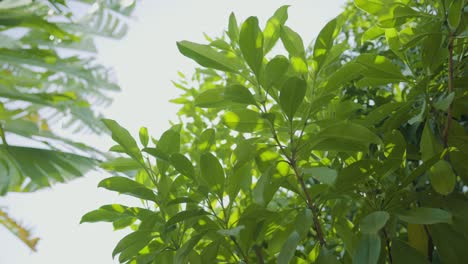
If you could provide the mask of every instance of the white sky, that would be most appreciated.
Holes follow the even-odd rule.
[[[239,23],[253,15],[261,20],[261,28],[278,7],[286,4],[291,5],[287,25],[299,33],[307,46],[312,41],[324,25],[341,11],[346,0],[285,1],[269,0],[174,0],[170,1],[154,0],[146,0],[139,3],[127,37],[120,41],[99,40],[99,56],[102,63],[115,69],[123,92],[116,94],[114,103],[105,112],[106,116],[116,120],[136,135],[140,126],[147,126],[151,134],[156,138],[169,127],[168,120],[175,120],[179,106],[167,102],[177,96],[178,90],[172,86],[171,80],[177,80],[177,71],[181,71],[189,77],[196,64],[179,54],[175,42],[181,40],[188,40],[205,44],[203,31],[212,37],[219,36],[227,26],[229,13],[233,10]],[[0,264],[46,264],[65,263],[69,264],[96,263],[102,264],[119,262],[112,260],[111,253],[113,248],[127,231],[113,231],[111,223],[86,224],[78,225],[81,215],[102,205],[114,203],[135,204],[138,199],[130,199],[96,187],[98,182],[106,176],[102,173],[93,172],[85,177],[66,184],[55,185],[52,189],[44,190],[29,194],[12,194],[0,198],[0,207],[6,206],[10,215],[32,229],[35,236],[40,236],[37,253],[32,252],[5,229],[0,226]],[[109,138],[78,135],[73,138],[103,149],[107,149],[113,144]]]

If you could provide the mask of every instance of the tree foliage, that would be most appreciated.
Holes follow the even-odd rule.
[[[466,182],[468,178],[466,163],[467,147],[466,37],[467,7],[464,1],[356,0],[321,30],[312,46],[306,48],[298,34],[286,25],[288,6],[280,7],[261,30],[256,17],[249,17],[240,26],[232,13],[226,35],[205,44],[182,41],[177,43],[180,53],[202,65],[191,79],[185,78],[174,84],[184,92],[174,103],[181,104],[179,114],[182,123],[174,125],[151,143],[146,128],[140,129],[140,144],[123,128],[114,121],[105,122],[118,144],[110,149],[123,155],[102,165],[116,173],[133,171],[133,178],[116,176],[103,180],[98,186],[142,199],[145,207],[128,207],[116,204],[104,206],[83,216],[82,222],[111,222],[116,230],[131,226],[133,231],[118,243],[112,255],[118,255],[121,263],[410,263],[462,263],[467,259],[465,247],[468,241]],[[282,45],[285,52],[273,55],[267,54],[276,45]]]
[[[75,1],[54,0],[44,1],[23,0],[19,1],[4,0],[0,2],[0,155],[0,197],[11,191],[18,192],[28,192],[47,187],[56,182],[63,182],[81,176],[90,169],[96,166],[97,159],[103,159],[102,153],[90,146],[64,137],[57,133],[57,122],[64,128],[74,132],[85,130],[95,133],[104,132],[104,127],[99,120],[100,116],[98,106],[104,106],[110,103],[109,93],[120,89],[112,77],[110,70],[97,63],[94,57],[97,51],[94,41],[95,37],[121,38],[127,31],[126,18],[135,7],[134,1],[87,0]],[[29,234],[25,228],[17,232],[18,226],[8,224],[13,222],[5,212],[0,212],[5,217],[0,217],[0,223],[8,228],[34,250],[33,243],[28,240]]]

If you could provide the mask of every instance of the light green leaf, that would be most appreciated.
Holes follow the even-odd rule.
[[[141,127],[139,131],[139,136],[141,144],[145,147],[147,147],[149,140],[148,129],[145,127]]]
[[[285,5],[276,10],[274,14],[268,21],[263,32],[264,36],[264,54],[266,54],[273,48],[277,41],[280,37],[281,32],[281,28],[285,23],[288,18],[288,5]]]
[[[204,45],[191,42],[187,41],[181,41],[177,42],[177,46],[180,52],[184,55],[194,60],[202,66],[228,72],[237,72],[241,67],[238,61],[233,57],[221,52],[216,51],[215,49],[208,45]]]
[[[113,258],[120,253],[126,252],[125,255],[131,257],[135,255],[144,247],[150,242],[152,238],[150,232],[140,231],[136,231],[131,233],[120,240],[114,249],[112,253]],[[125,259],[118,259],[122,262],[120,263],[125,262]]]
[[[361,54],[355,59],[355,63],[356,63],[365,67],[363,72],[361,74],[367,78],[382,79],[382,84],[386,84],[390,82],[399,82],[406,81],[405,76],[401,72],[400,68],[385,57],[383,56],[372,54]]]
[[[401,220],[408,223],[417,224],[423,224],[428,225],[440,223],[452,223],[452,217],[451,213],[441,209],[435,208],[417,207],[419,208],[414,208],[407,211],[403,212],[398,215]]]
[[[383,29],[378,26],[372,26],[362,34],[361,40],[361,44],[362,44],[367,41],[373,40],[381,36],[385,33],[385,29]]]
[[[456,177],[449,162],[445,160],[440,160],[432,166],[431,165],[430,172],[430,181],[432,186],[436,192],[443,195],[447,195],[451,193],[454,189],[456,184]]]
[[[178,172],[192,179],[194,178],[195,173],[194,168],[192,164],[189,159],[184,156],[183,154],[177,153],[173,153],[170,157],[170,161],[171,163]]]
[[[152,190],[137,182],[130,179],[123,177],[115,176],[102,180],[98,185],[98,187],[102,187],[109,190],[133,196],[141,199],[153,201],[157,200],[156,196]]]
[[[215,89],[210,89],[203,92],[196,96],[194,102],[195,106],[202,108],[215,108],[224,107],[226,104],[226,102],[224,94],[225,90],[221,88],[213,88]]]
[[[239,31],[237,21],[234,13],[231,13],[229,17],[228,29],[227,33],[229,37],[233,43],[237,43],[238,41],[239,35]]]
[[[377,264],[380,255],[381,245],[381,241],[379,235],[371,233],[369,234],[363,234],[358,245],[357,246],[356,251],[353,258],[353,263],[358,264]]]
[[[331,49],[333,46],[333,42],[337,34],[337,17],[326,24],[324,28],[320,32],[315,41],[313,53],[314,62],[314,69],[317,73],[320,71],[323,65],[325,60],[329,54]]]
[[[287,26],[283,26],[281,32],[281,39],[284,46],[288,52],[291,57],[293,56],[305,59],[305,51],[302,39],[299,35],[299,34],[294,31],[288,27]]]
[[[215,143],[215,130],[210,128],[203,131],[198,139],[198,150],[202,152],[205,151],[209,151],[210,147]]]
[[[116,121],[109,119],[103,119],[102,121],[111,132],[113,140],[123,147],[126,153],[137,161],[139,162],[143,162],[143,158],[135,140],[126,129],[119,125]]]
[[[255,17],[250,17],[242,24],[239,39],[239,45],[244,58],[249,66],[257,76],[260,76],[260,71],[262,66],[263,56],[263,34],[258,24],[258,19]]]
[[[221,198],[223,197],[223,193],[224,187],[225,176],[223,168],[218,160],[215,156],[210,153],[203,153],[200,158],[200,174],[201,178],[205,184]]]
[[[127,171],[142,169],[143,168],[141,164],[141,163],[138,162],[131,158],[119,157],[118,156],[117,158],[104,162],[100,164],[100,167],[110,171],[124,172]]]
[[[360,225],[361,232],[365,233],[369,233],[378,234],[378,231],[384,227],[388,220],[389,220],[390,216],[387,212],[383,211],[375,211],[362,219]]]
[[[239,110],[227,111],[223,116],[223,121],[225,125],[231,129],[241,132],[252,132],[258,130],[262,128],[263,122],[259,113],[249,109],[237,109]]]
[[[293,119],[294,115],[301,104],[305,96],[307,88],[307,83],[302,79],[295,77],[291,77],[284,83],[281,89],[280,96],[280,105],[287,117],[291,120]]]

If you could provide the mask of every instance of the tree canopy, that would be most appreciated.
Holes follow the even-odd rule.
[[[257,17],[250,17],[239,25],[234,14],[230,16],[226,34],[205,44],[181,41],[176,44],[182,54],[200,64],[192,78],[182,78],[176,85],[183,93],[174,103],[181,104],[179,124],[175,124],[158,139],[151,138],[146,128],[141,128],[138,141],[115,121],[107,119],[103,122],[111,131],[116,144],[111,150],[122,155],[101,165],[116,174],[102,181],[98,186],[143,200],[143,207],[129,207],[117,204],[105,205],[84,215],[81,222],[111,222],[115,229],[131,227],[133,231],[119,242],[112,253],[122,263],[401,263],[463,263],[467,259],[468,225],[466,186],[468,172],[465,161],[468,156],[467,139],[466,40],[467,6],[464,0],[409,1],[405,0],[356,0],[321,30],[312,46],[305,47],[299,35],[287,26],[288,6],[280,7],[261,29]],[[277,54],[268,55],[276,44],[285,48]]]

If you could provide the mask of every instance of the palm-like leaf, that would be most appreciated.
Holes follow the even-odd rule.
[[[96,63],[94,37],[98,36],[118,39],[124,36],[127,30],[127,20],[135,6],[135,1],[99,0],[95,1],[85,0],[78,1],[50,0],[35,1],[27,0],[16,1],[6,0],[0,2],[0,191],[0,197],[10,191],[28,192],[47,187],[56,182],[64,182],[81,176],[93,167],[104,156],[92,147],[54,134],[54,125],[57,121],[74,132],[85,130],[97,133],[103,132],[104,128],[100,121],[100,112],[93,106],[104,106],[110,103],[109,93],[119,90],[110,70]],[[0,223],[16,234],[24,233],[18,225],[11,225],[12,221],[6,214],[1,214]],[[35,248],[28,236],[17,236],[32,248]]]

